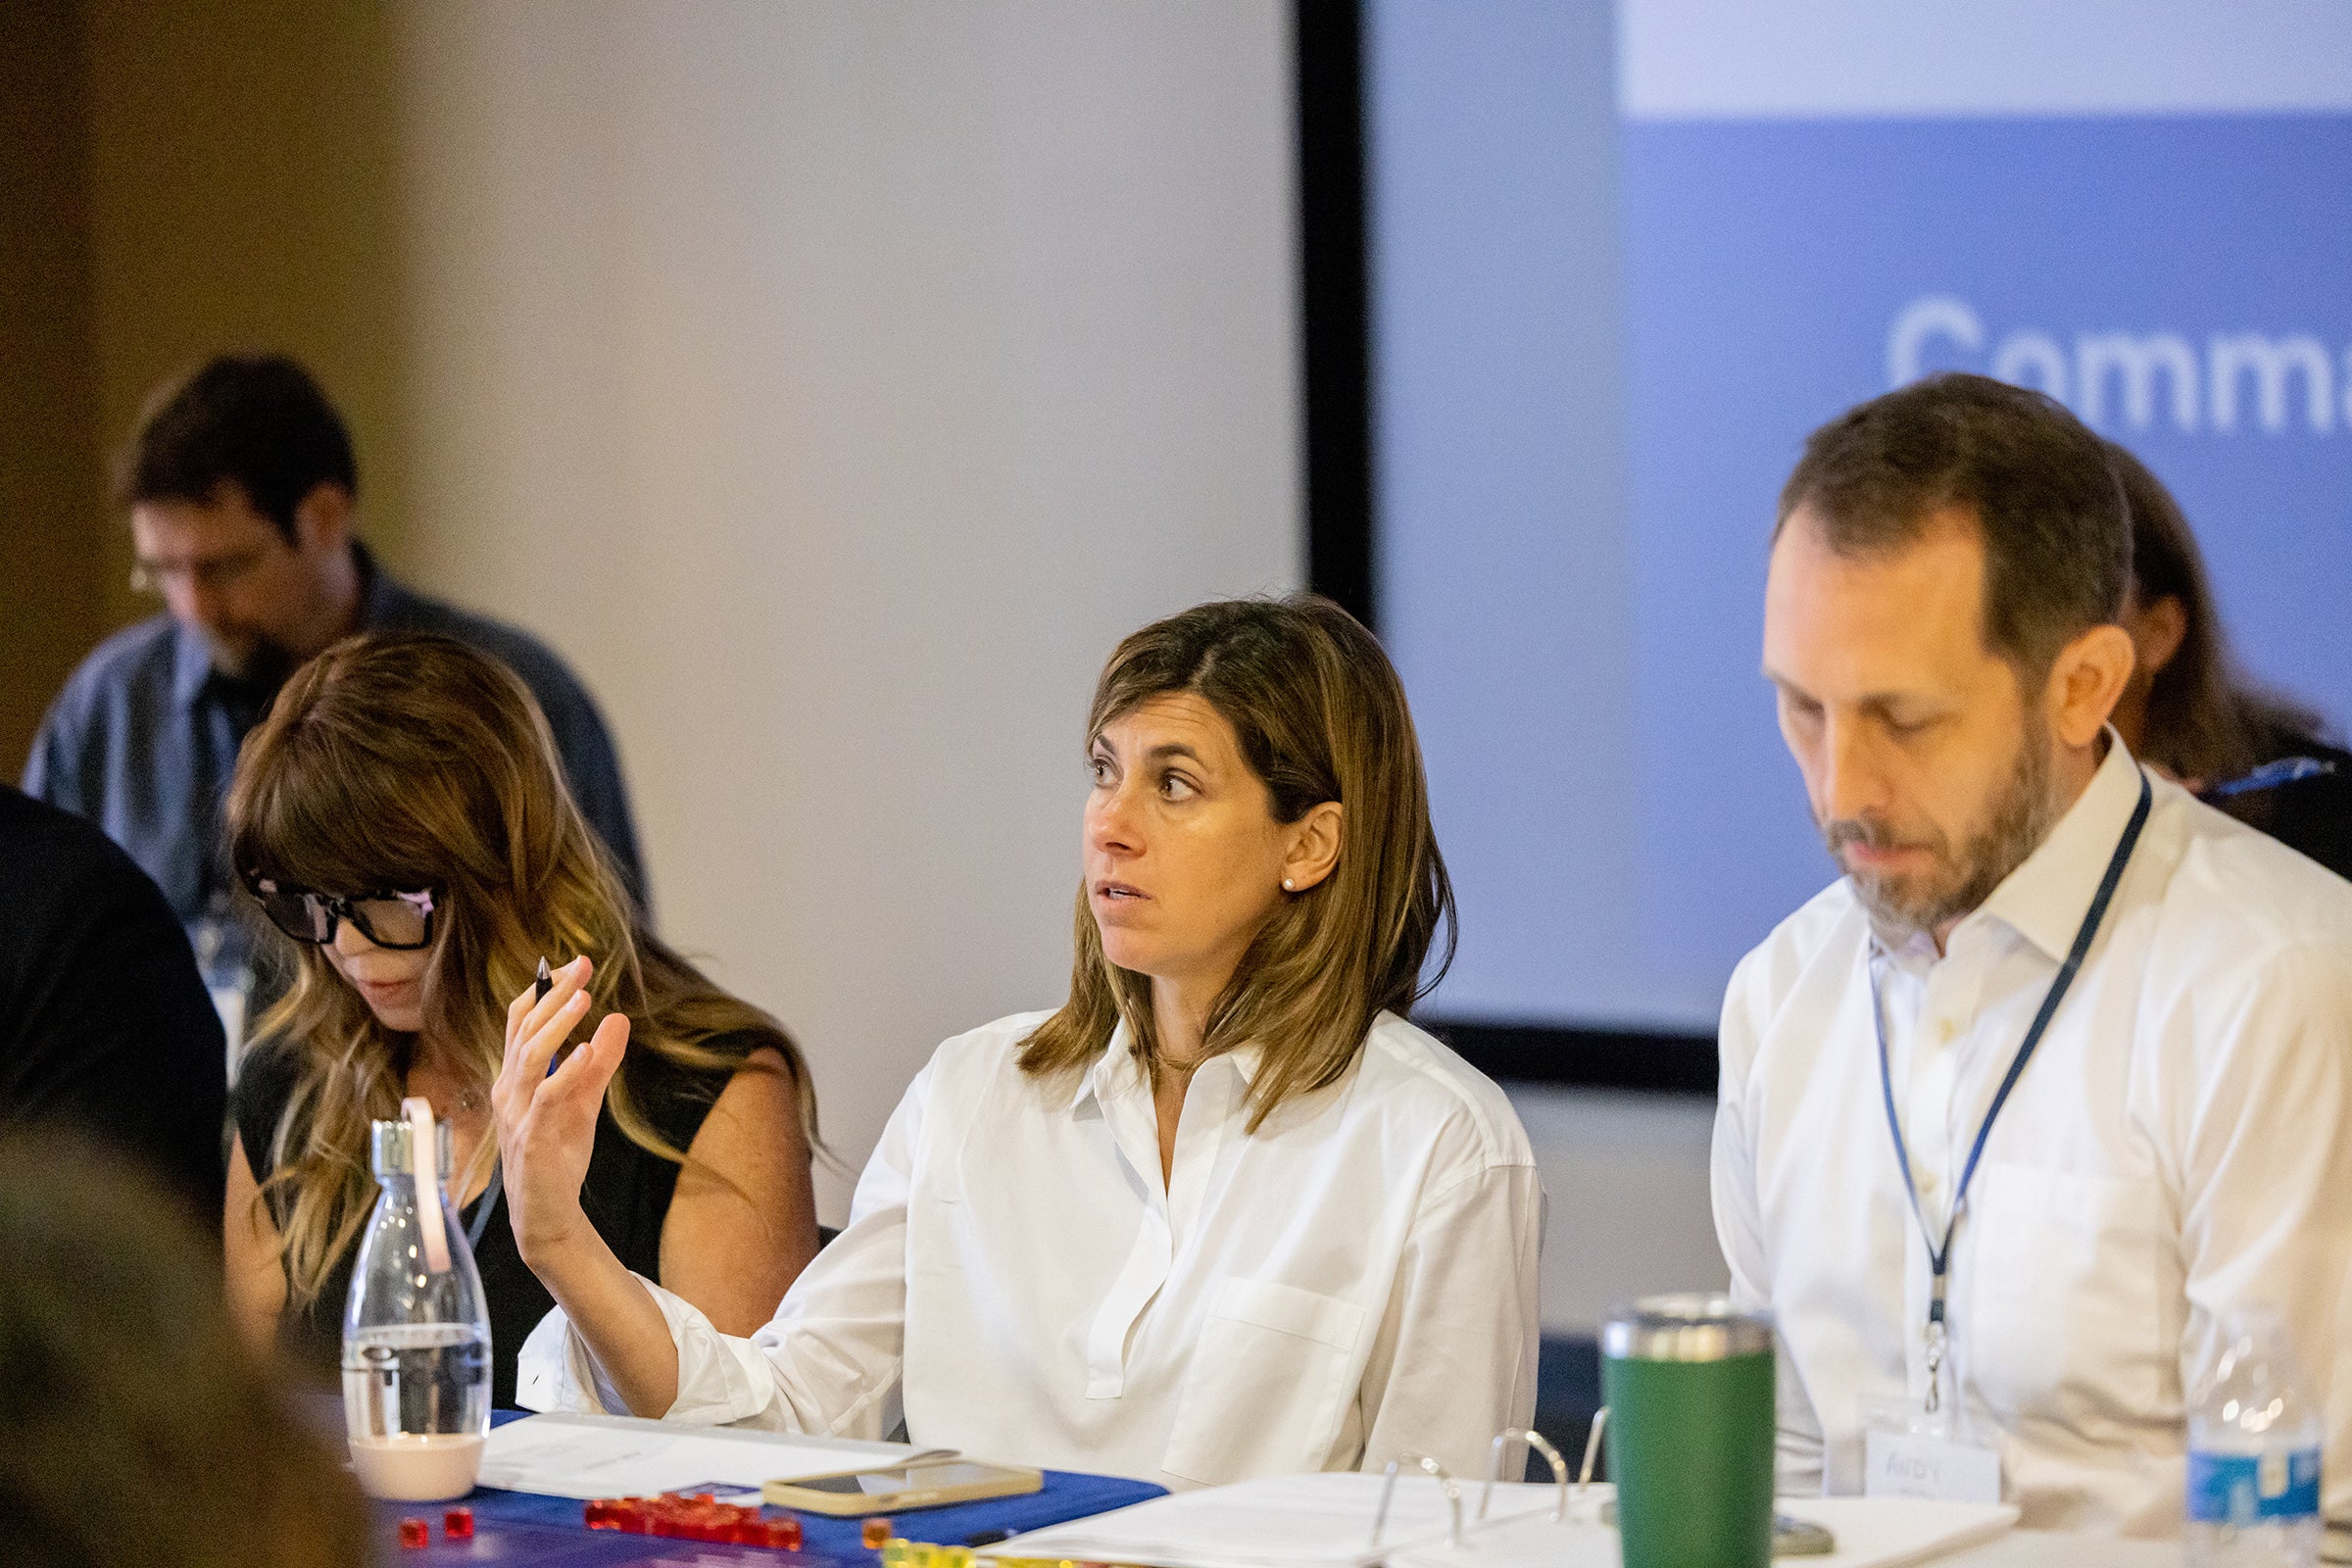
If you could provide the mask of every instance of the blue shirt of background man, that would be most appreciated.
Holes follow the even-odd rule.
[[[224,860],[220,808],[242,742],[266,711],[277,688],[226,675],[214,667],[202,636],[163,613],[125,629],[102,644],[73,674],[36,735],[23,782],[25,793],[95,820],[158,883],[184,925],[222,908],[232,881]],[[392,579],[355,543],[362,584],[358,629],[430,631],[455,637],[503,661],[528,687],[547,716],[572,793],[588,822],[612,852],[630,893],[644,905],[645,882],[629,806],[610,734],[589,694],[551,650],[519,630],[416,594]]]

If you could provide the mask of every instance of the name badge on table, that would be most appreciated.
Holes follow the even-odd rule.
[[[2001,1502],[2001,1464],[1998,1444],[1974,1441],[1964,1426],[1941,1413],[1926,1413],[1913,1400],[1866,1398],[1862,1402],[1865,1443],[1864,1494],[1870,1497],[1902,1497],[1988,1503]]]

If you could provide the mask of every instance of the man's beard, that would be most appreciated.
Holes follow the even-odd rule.
[[[1841,819],[1820,824],[1826,845],[1844,870],[1880,940],[1890,948],[1901,947],[1919,935],[1935,933],[1976,909],[2043,842],[2058,816],[2050,786],[2052,742],[2046,729],[2030,723],[2015,766],[1984,826],[1956,858],[1940,831],[1922,838],[1901,838],[1885,821],[1870,817]],[[1938,863],[1936,870],[1906,881],[1848,866],[1840,851],[1848,843],[1874,848],[1921,848],[1931,851]]]
[[[213,668],[227,679],[272,692],[280,686],[299,661],[268,638],[258,636],[236,648],[207,633],[206,640]]]

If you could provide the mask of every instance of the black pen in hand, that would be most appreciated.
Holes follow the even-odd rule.
[[[553,986],[553,975],[547,958],[543,956],[539,961],[534,983],[534,1003],[544,1001]],[[557,1052],[552,1053],[546,1076],[552,1077],[561,1063],[564,1053],[560,1046]]]

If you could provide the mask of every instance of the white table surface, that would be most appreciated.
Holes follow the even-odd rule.
[[[2016,1530],[1991,1543],[1934,1560],[1935,1568],[2180,1568],[2185,1558],[2181,1542],[2126,1541],[2070,1534]]]
[[[2181,1542],[2127,1541],[2034,1531],[2013,1531],[2000,1540],[1976,1548],[1932,1560],[1935,1568],[2179,1568],[2185,1560]],[[2352,1563],[2352,1530],[2331,1526],[2322,1549],[2323,1564]]]

